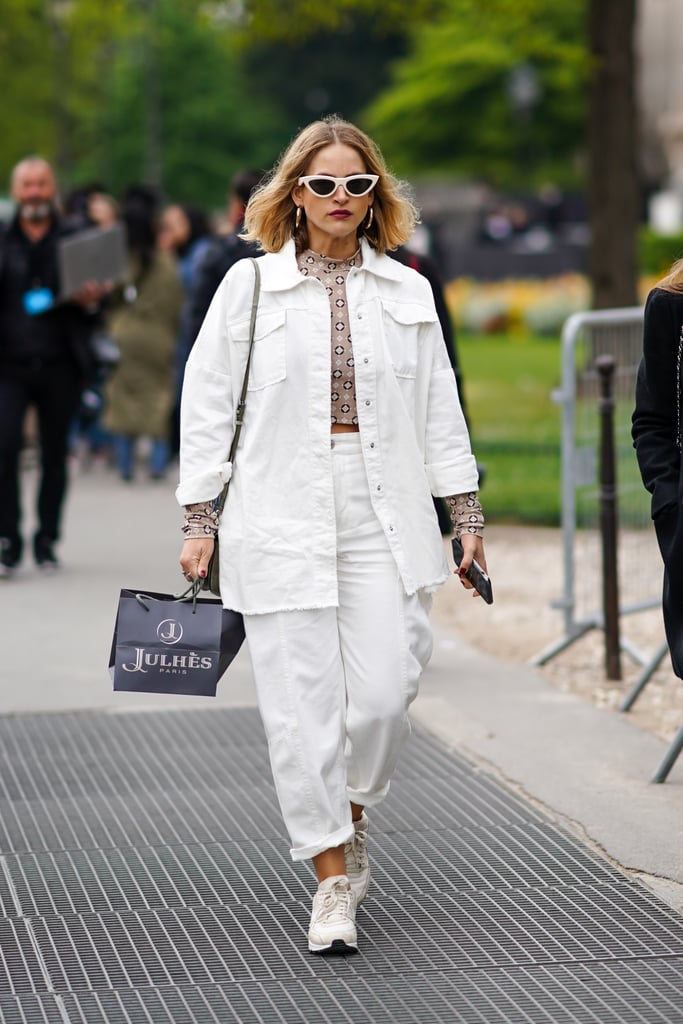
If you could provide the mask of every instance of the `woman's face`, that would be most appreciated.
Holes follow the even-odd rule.
[[[158,244],[161,249],[168,250],[174,250],[182,248],[190,238],[190,224],[184,211],[180,206],[174,205],[166,208],[163,213],[160,221],[158,233]]]
[[[332,196],[324,197],[315,196],[304,186],[296,186],[292,192],[292,197],[297,207],[303,207],[307,223],[309,246],[320,254],[341,258],[353,255],[358,246],[357,230],[367,217],[369,208],[374,201],[374,192],[357,198],[348,195],[342,185],[338,185]],[[321,174],[340,178],[368,172],[363,159],[354,148],[342,143],[332,143],[322,149],[314,156],[305,170],[304,175]]]
[[[90,198],[88,205],[88,214],[91,220],[99,226],[104,228],[109,227],[116,223],[118,219],[118,214],[115,202],[110,196],[100,193],[95,193]]]

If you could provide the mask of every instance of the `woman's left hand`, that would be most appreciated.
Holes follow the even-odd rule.
[[[204,579],[207,575],[209,561],[214,551],[215,541],[209,537],[189,538],[185,540],[181,552],[180,563],[183,574],[189,583],[199,578]]]
[[[478,597],[480,596],[465,575],[469,569],[473,560],[476,560],[480,567],[487,572],[487,566],[482,537],[472,534],[464,533],[460,538],[464,553],[462,561],[459,567],[455,569],[455,574],[458,575],[464,587],[474,591],[473,596]]]

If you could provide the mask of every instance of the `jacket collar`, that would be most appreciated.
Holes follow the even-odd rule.
[[[385,254],[380,254],[373,248],[372,248],[364,237],[361,241],[362,263],[362,268],[375,276],[382,277],[394,281],[402,281],[402,269],[398,263]]]
[[[295,241],[290,238],[279,251],[265,254],[259,261],[261,272],[261,288],[265,291],[283,291],[295,286],[304,280],[299,271],[296,261]]]
[[[283,291],[295,286],[305,280],[300,273],[296,261],[296,253],[294,239],[289,239],[279,252],[266,254],[261,260],[261,269],[262,273],[261,286],[265,291]],[[386,255],[379,254],[369,244],[364,237],[361,241],[362,264],[359,270],[394,281],[401,281],[401,268],[398,263]]]

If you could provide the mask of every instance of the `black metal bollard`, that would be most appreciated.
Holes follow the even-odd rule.
[[[614,439],[614,399],[613,395],[614,375],[616,363],[613,355],[601,355],[594,361],[600,380],[600,517],[602,548],[603,608],[605,639],[605,661],[607,679],[621,680],[619,602],[617,544],[618,520],[617,510],[616,465]]]

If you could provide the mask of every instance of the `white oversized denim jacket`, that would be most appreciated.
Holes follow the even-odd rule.
[[[215,498],[228,478],[231,483],[219,529],[223,605],[249,614],[337,605],[338,601],[330,432],[331,359],[330,305],[323,284],[298,272],[293,240],[277,253],[260,256],[261,288],[244,423],[234,467],[227,461],[247,354],[254,271],[248,259],[234,264],[218,288],[187,362],[182,396],[179,504],[187,505]],[[438,587],[449,576],[444,548],[431,497],[474,491],[479,486],[476,465],[428,281],[414,271],[379,253],[362,241],[362,266],[349,270],[347,292],[354,357],[360,438],[372,501],[407,593]]]

